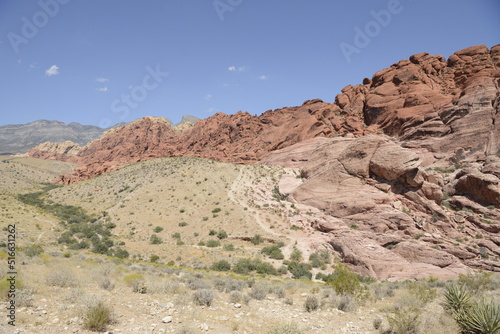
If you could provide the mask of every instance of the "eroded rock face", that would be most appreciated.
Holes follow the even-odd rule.
[[[420,156],[415,152],[402,146],[392,138],[371,135],[358,138],[315,138],[268,154],[261,162],[300,170],[301,182],[280,182],[280,192],[288,194],[290,199],[300,205],[305,205],[319,209],[327,216],[311,221],[312,227],[331,236],[329,243],[343,261],[348,263],[360,273],[382,279],[394,279],[421,278],[431,275],[443,278],[449,278],[466,272],[468,266],[490,270],[500,270],[500,265],[489,259],[497,256],[499,242],[497,236],[500,224],[500,211],[475,202],[485,198],[494,199],[497,193],[497,158],[490,157],[481,169],[489,173],[480,173],[479,168],[467,167],[452,174],[438,175],[435,171],[422,168]],[[458,243],[470,238],[480,238],[482,244],[473,241],[469,245]],[[457,195],[461,191],[466,192],[473,200]],[[445,194],[451,198],[446,201],[446,207],[441,205]],[[452,206],[455,210],[468,209],[458,213],[446,208]]]
[[[74,142],[66,141],[62,143],[43,142],[27,152],[27,154],[32,157],[44,159],[51,159],[60,160],[67,159],[67,157],[76,155],[81,151],[82,147]]]

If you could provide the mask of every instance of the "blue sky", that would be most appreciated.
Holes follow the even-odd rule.
[[[146,116],[163,116],[178,122],[183,113],[205,118],[217,112],[231,114],[241,110],[257,115],[269,109],[299,105],[306,99],[320,98],[331,103],[345,85],[361,83],[363,78],[415,53],[427,52],[448,57],[454,52],[472,45],[485,44],[490,47],[500,42],[500,2],[496,0],[473,1],[381,0],[334,1],[330,0],[94,0],[0,0],[0,125],[24,123],[41,119],[105,126]]]

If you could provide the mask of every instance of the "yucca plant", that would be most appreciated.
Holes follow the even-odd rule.
[[[466,313],[466,322],[464,327],[468,332],[478,334],[500,334],[500,305],[493,302],[494,301],[487,302],[483,300],[470,307]]]
[[[449,285],[445,292],[445,307],[451,311],[454,318],[461,327],[464,333],[481,334],[500,334],[500,305],[492,301],[488,302],[482,300],[479,302],[474,302],[469,292],[465,286]]]
[[[454,284],[448,286],[445,291],[445,307],[450,310],[454,313],[460,313],[464,310],[469,308],[472,303],[472,298],[469,292],[464,285],[459,286]]]

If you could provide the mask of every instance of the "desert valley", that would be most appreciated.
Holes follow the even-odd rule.
[[[312,97],[299,106],[269,110],[257,116],[244,112],[229,114],[219,113],[204,119],[186,116],[177,126],[162,117],[146,117],[107,129],[50,123],[40,126],[0,128],[0,138],[24,134],[30,139],[5,142],[4,152],[0,164],[0,256],[3,264],[14,258],[13,267],[0,266],[0,333],[11,333],[309,333],[500,333],[500,44],[489,48],[482,44],[457,51],[448,58],[421,52],[365,78],[360,84],[346,86],[330,103]],[[57,125],[65,135],[46,143],[48,131],[36,132]],[[7,323],[11,301],[15,300],[15,328]]]

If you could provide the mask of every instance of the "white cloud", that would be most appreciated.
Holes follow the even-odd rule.
[[[97,78],[96,81],[102,83],[108,82],[110,80],[107,78]]]
[[[59,73],[59,67],[56,65],[52,65],[50,68],[45,71],[46,76],[51,76],[60,74]]]
[[[100,92],[104,92],[108,91],[108,87],[104,87],[96,89]]]
[[[230,71],[232,71],[235,72],[233,71],[244,72],[247,68],[247,66],[237,66],[239,67],[233,66],[232,66],[228,67],[229,72]]]
[[[204,96],[204,99],[207,100],[207,101],[212,99],[213,95],[212,94],[208,94]]]
[[[37,67],[37,63],[35,62],[36,63],[32,63],[29,65],[30,69],[33,69]]]
[[[212,107],[208,109],[209,114],[210,113],[213,113],[217,111],[218,111],[218,109],[214,107]]]
[[[258,78],[261,80],[265,80],[269,79],[269,76],[267,75],[260,75]]]

